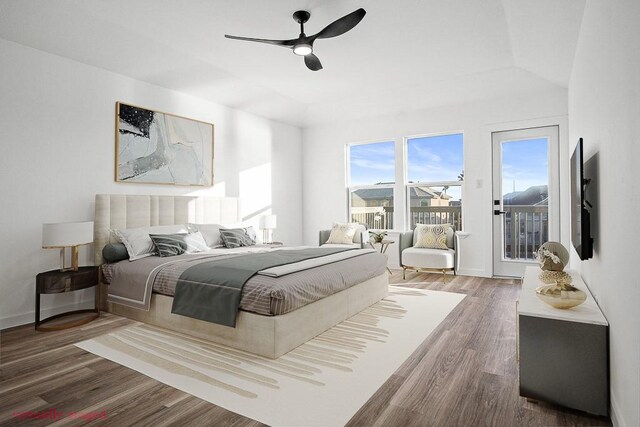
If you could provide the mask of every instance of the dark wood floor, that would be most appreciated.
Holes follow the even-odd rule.
[[[520,288],[516,281],[463,277],[457,277],[443,285],[439,274],[408,274],[405,282],[396,270],[390,280],[410,287],[466,293],[467,297],[376,393],[350,421],[350,426],[511,426],[610,425],[608,420],[540,403],[529,402],[519,396],[515,346],[515,304]],[[14,411],[47,411],[53,408],[60,412],[98,413],[105,410],[108,418],[95,420],[88,424],[123,426],[135,424],[154,425],[216,425],[251,426],[260,424],[158,382],[134,371],[74,347],[73,343],[131,325],[136,322],[106,313],[101,318],[87,325],[60,332],[36,332],[31,325],[0,332],[0,425],[21,425]],[[26,425],[46,425],[52,421],[44,419],[21,422]],[[74,425],[85,421],[65,418],[64,422]]]

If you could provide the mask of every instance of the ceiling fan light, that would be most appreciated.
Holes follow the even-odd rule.
[[[299,44],[294,46],[293,50],[294,54],[301,56],[304,56],[312,53],[313,51],[312,46],[308,44]]]

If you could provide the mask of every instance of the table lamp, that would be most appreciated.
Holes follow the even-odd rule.
[[[61,271],[73,270],[78,271],[78,246],[93,243],[93,221],[81,222],[57,223],[43,224],[42,233],[42,247],[46,249],[55,248],[60,248]],[[71,252],[72,266],[69,268],[65,268],[65,249],[71,247]]]
[[[272,243],[272,230],[276,229],[276,215],[273,214],[269,215],[265,215],[261,216],[260,221],[260,227],[263,231],[263,243],[268,244]]]

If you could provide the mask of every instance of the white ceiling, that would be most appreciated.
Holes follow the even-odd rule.
[[[316,124],[399,112],[513,94],[537,92],[556,87],[567,87],[578,36],[585,0],[358,0],[243,0],[0,0],[0,37],[65,57],[276,120],[302,127]],[[314,51],[323,63],[324,70],[312,72],[289,50],[274,46],[225,39],[224,34],[277,39],[296,38],[300,29],[290,16],[297,9],[309,10],[312,16],[305,29],[307,34],[314,34],[327,24],[360,7],[367,9],[367,15],[357,27],[340,37],[315,41]]]

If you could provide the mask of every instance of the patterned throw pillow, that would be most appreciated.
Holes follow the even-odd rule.
[[[225,247],[230,248],[234,248],[246,246],[252,246],[256,244],[256,241],[251,237],[252,227],[245,228],[240,228],[228,229],[220,228],[221,237]]]
[[[188,244],[184,241],[187,234],[150,234],[149,236],[153,242],[158,252],[161,257],[166,257],[179,255],[185,253]]]
[[[354,237],[359,224],[357,223],[336,223],[333,227],[330,234],[329,239],[325,242],[328,244],[353,244]]]
[[[447,234],[451,228],[451,224],[431,224],[427,225],[421,224],[417,224],[414,233],[416,233],[417,238],[414,247],[419,248],[444,249],[448,249],[447,242]]]
[[[156,248],[149,235],[154,234],[188,233],[186,225],[179,225],[154,226],[126,229],[115,229],[110,231],[117,237],[119,242],[122,242],[125,246],[129,255],[129,260],[132,261],[142,258],[154,255],[156,252]]]

